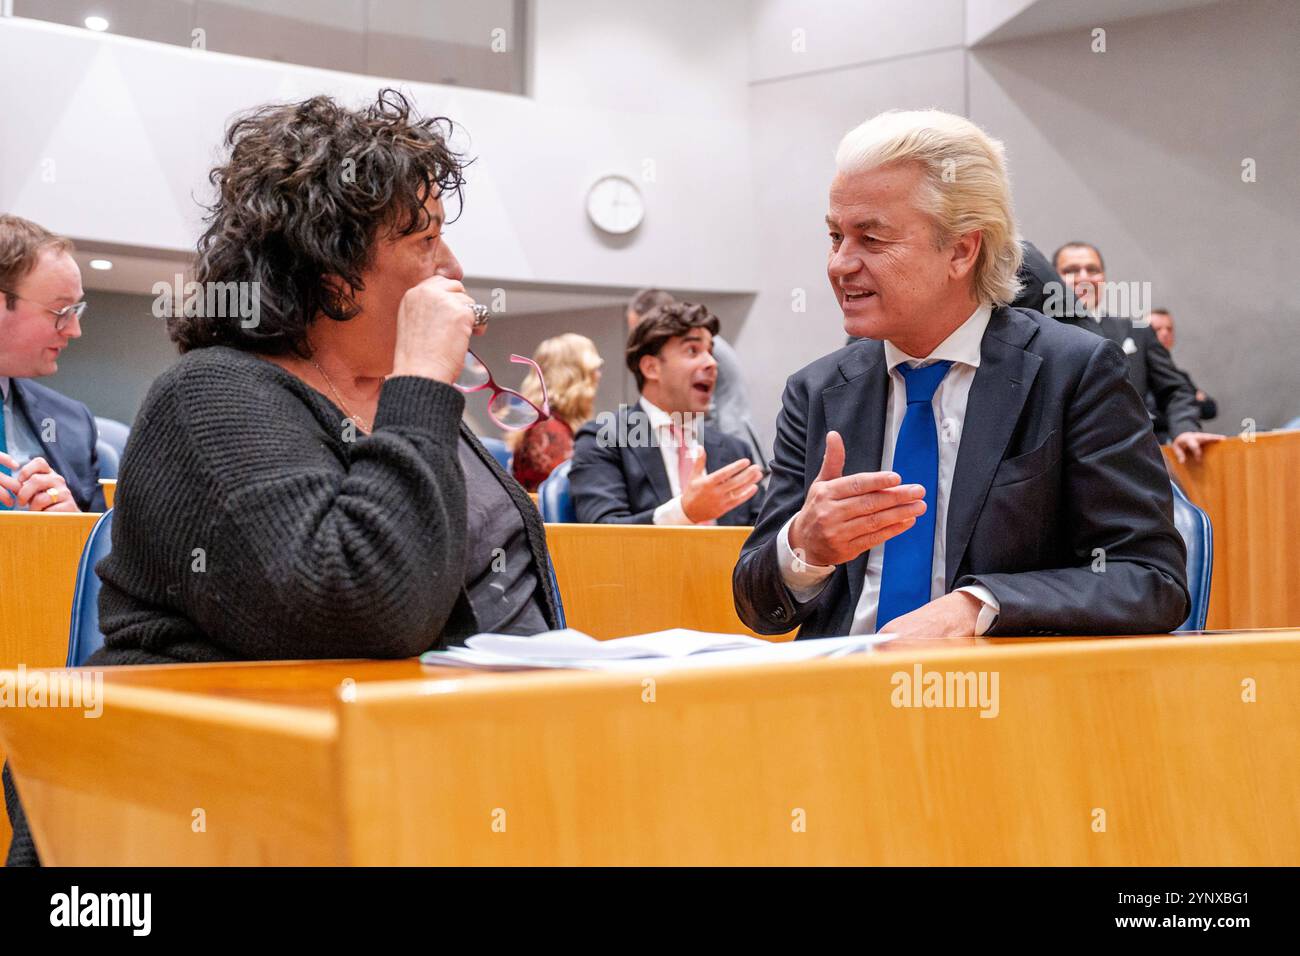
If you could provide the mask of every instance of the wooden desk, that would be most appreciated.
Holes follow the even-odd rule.
[[[676,626],[728,633],[750,633],[736,617],[731,589],[731,573],[749,529],[741,528],[669,528],[602,525],[547,524],[547,537],[569,624],[601,639]],[[98,515],[34,515],[0,512],[0,668],[24,662],[29,666],[54,666],[64,661],[75,575],[82,549]],[[670,573],[677,568],[687,569],[685,574]]]
[[[105,498],[105,505],[106,509],[112,509],[114,505],[117,481],[116,479],[100,479],[98,483],[102,486]]]
[[[1300,473],[1300,431],[1258,433],[1252,442],[1236,437],[1206,448],[1202,464],[1178,465],[1166,447],[1165,451],[1170,470],[1191,499],[1208,513],[1214,530],[1213,577],[1207,627],[1217,628],[1300,627],[1300,501],[1296,480]]]
[[[548,539],[570,626],[603,638],[679,626],[730,633],[748,632],[736,616],[731,597],[731,571],[748,530],[735,528],[670,528],[573,525],[547,525]],[[39,515],[0,512],[0,668],[62,666],[66,653],[75,578],[82,549],[98,515]],[[0,812],[0,855],[9,843],[8,821]],[[688,568],[688,575],[667,574],[674,567]]]
[[[30,667],[57,667],[66,662],[72,603],[77,568],[86,539],[99,514],[34,514],[5,511],[0,512],[0,668],[12,668],[22,663]],[[9,846],[10,830],[7,815],[0,813],[0,861]],[[0,744],[0,763],[6,756]]]
[[[676,627],[723,633],[755,634],[736,616],[731,585],[732,571],[750,528],[546,524],[547,539],[569,626],[603,639]],[[793,632],[769,640],[793,640]]]
[[[35,514],[0,511],[0,667],[12,667],[21,662],[30,667],[61,666],[66,659],[75,577],[85,542],[100,514]]]
[[[1300,734],[1300,630],[1217,635],[1059,641],[978,641],[976,646],[889,650],[844,659],[656,675],[651,703],[642,676],[568,672],[481,674],[422,668],[415,662],[334,662],[105,670],[103,716],[88,720],[75,710],[0,708],[0,725],[39,849],[48,864],[505,864],[1294,865],[1300,862]],[[892,705],[897,677],[923,671],[998,674],[998,714],[987,720],[971,708],[903,708]],[[1254,680],[1258,702],[1242,702],[1242,680]]]

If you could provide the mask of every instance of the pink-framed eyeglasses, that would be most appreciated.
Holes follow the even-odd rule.
[[[488,414],[497,425],[506,430],[522,430],[550,418],[549,404],[546,387],[540,368],[532,359],[515,354],[510,355],[511,362],[529,366],[536,374],[541,385],[542,403],[540,408],[517,391],[497,386],[487,366],[470,350],[466,355],[463,368],[453,387],[466,394],[489,388],[493,393],[488,405]]]

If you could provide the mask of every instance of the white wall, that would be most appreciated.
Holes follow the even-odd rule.
[[[471,134],[474,154],[466,214],[449,235],[468,271],[481,278],[614,287],[661,285],[717,305],[745,363],[757,424],[770,442],[782,384],[791,372],[842,343],[842,324],[824,275],[826,241],[821,223],[836,143],[844,131],[883,108],[932,106],[968,114],[1007,143],[1022,232],[1047,251],[1066,238],[1090,237],[1104,248],[1111,278],[1149,280],[1179,320],[1177,358],[1224,407],[1217,426],[1234,431],[1243,417],[1273,427],[1300,413],[1297,385],[1300,280],[1292,264],[1298,209],[1300,62],[1291,46],[1300,29],[1300,6],[1291,0],[1244,0],[1178,8],[1155,17],[1108,22],[1108,52],[1092,54],[1090,26],[965,50],[961,45],[969,29],[1019,30],[1030,13],[1059,11],[1062,4],[1013,0],[903,0],[605,3],[589,0],[538,0],[533,13],[532,98],[407,83],[425,110],[453,115]],[[191,249],[198,227],[195,201],[230,113],[254,104],[326,91],[360,103],[380,80],[195,52],[22,21],[0,21],[0,57],[11,76],[41,76],[41,96],[22,83],[0,85],[0,205],[81,239],[175,249]],[[646,224],[631,243],[608,242],[586,223],[582,201],[588,183],[606,171],[639,177],[648,167]],[[618,365],[618,317],[600,309],[544,316],[485,347],[495,357],[513,348],[527,355],[541,338],[571,326],[600,340],[611,370]],[[1259,182],[1241,183],[1239,162],[1247,155],[1258,160]],[[616,400],[627,379],[602,391],[602,404]],[[796,289],[806,294],[806,312],[792,310]],[[54,182],[42,181],[46,160],[54,160]],[[1149,0],[1165,10],[1176,0]]]
[[[759,248],[759,294],[736,344],[744,358],[756,426],[770,449],[784,381],[793,371],[844,344],[843,320],[825,273],[828,241],[824,222],[836,148],[845,131],[888,108],[935,108],[964,112],[964,62],[961,3],[944,0],[925,5],[882,0],[851,4],[809,4],[774,0],[757,5],[752,53],[755,80],[750,87],[749,118],[753,153],[755,200],[762,241]],[[808,52],[802,56],[789,50],[791,31],[801,25],[807,26]],[[796,311],[798,297],[802,298],[804,311]]]
[[[403,82],[425,112],[450,116],[465,128],[478,161],[470,168],[466,215],[448,234],[469,274],[509,280],[742,290],[753,287],[754,230],[743,102],[747,43],[740,0],[713,3],[704,17],[686,0],[666,0],[635,11],[593,0],[541,0],[534,21],[535,98]],[[194,197],[206,197],[206,178],[230,115],[261,103],[329,93],[358,104],[372,98],[383,80],[180,48],[21,19],[0,20],[0,58],[9,77],[38,77],[40,95],[32,95],[36,82],[0,84],[0,206],[79,239],[175,250],[193,248],[201,213]],[[583,205],[587,188],[600,174],[619,172],[641,180],[647,203],[646,221],[630,242],[609,242],[588,223]],[[700,222],[732,222],[737,239],[724,244]],[[649,159],[654,181],[642,179]]]
[[[967,114],[1007,144],[1016,206],[1023,234],[1049,253],[1066,239],[1088,238],[1103,247],[1110,279],[1153,282],[1154,298],[1174,311],[1179,336],[1174,358],[1219,402],[1222,413],[1209,427],[1234,434],[1246,417],[1273,428],[1300,414],[1300,284],[1294,238],[1300,219],[1300,130],[1300,62],[1293,45],[1300,32],[1300,5],[1290,0],[1243,0],[1207,5],[1181,0],[1143,0],[1153,9],[1179,8],[1153,17],[1107,21],[1107,53],[1091,53],[1093,24],[971,50],[951,48],[963,31],[961,10],[935,17],[936,5],[908,4],[909,16],[888,0],[811,5],[788,0],[768,0],[756,5],[751,52],[750,118],[755,194],[761,233],[758,297],[739,337],[760,427],[770,442],[783,381],[791,372],[843,343],[841,319],[824,274],[826,242],[821,223],[837,140],[846,130],[882,109],[934,107]],[[979,32],[1026,15],[1079,18],[1077,8],[1018,0],[969,0],[966,24]],[[791,29],[807,26],[808,52],[801,57],[788,49]],[[1258,160],[1258,183],[1241,182],[1241,160]],[[807,313],[792,312],[792,295],[801,288],[807,292]]]
[[[1220,404],[1221,416],[1208,427],[1233,434],[1251,417],[1259,427],[1277,427],[1300,414],[1300,280],[1295,234],[1300,224],[1300,61],[1294,46],[1300,34],[1300,5],[1289,0],[1239,0],[1107,25],[1107,52],[1092,53],[1089,27],[973,50],[970,68],[970,117],[1007,142],[1021,229],[1049,255],[1062,242],[1083,238],[1101,246],[1109,280],[1152,282],[1155,303],[1173,310],[1178,338],[1173,357]],[[1257,182],[1242,182],[1242,160],[1256,159]]]
[[[763,81],[861,65],[886,59],[903,58],[940,49],[959,48],[963,42],[964,0],[857,0],[853,2],[810,2],[806,0],[755,0],[753,5],[750,50],[750,80]]]

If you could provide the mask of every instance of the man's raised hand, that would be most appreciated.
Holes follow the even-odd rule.
[[[707,473],[704,449],[700,445],[694,463],[690,480],[686,488],[682,489],[682,509],[688,519],[697,524],[719,518],[756,494],[763,473],[759,465],[751,465],[748,458],[739,459],[711,473]]]
[[[923,485],[902,485],[899,476],[891,472],[865,472],[843,475],[845,453],[843,441],[838,432],[827,433],[825,453],[820,471],[809,488],[803,506],[790,526],[789,545],[804,563],[815,565],[839,565],[907,530],[925,510]]]

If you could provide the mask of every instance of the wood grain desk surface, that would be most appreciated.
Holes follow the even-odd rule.
[[[494,672],[425,665],[415,658],[389,661],[364,660],[293,661],[102,668],[107,695],[124,688],[126,698],[135,698],[128,689],[141,688],[234,701],[241,700],[299,708],[331,710],[337,705],[345,680],[389,693],[454,693],[463,689],[484,693],[558,679],[594,684],[640,682],[641,675],[560,669]],[[1163,652],[1193,653],[1200,646],[1258,642],[1300,643],[1300,628],[1275,628],[1244,631],[1207,631],[1157,635],[970,638],[950,641],[894,643],[834,661],[811,661],[670,672],[662,676],[711,679],[744,676],[790,666],[834,667],[845,662],[893,664],[931,658],[956,658],[970,665],[986,666],[1007,654],[1057,658],[1064,654],[1101,654],[1120,651],[1159,655]],[[456,681],[433,690],[427,684]]]
[[[255,663],[114,668],[80,673],[104,676],[99,720],[71,708],[0,708],[0,729],[42,858],[51,865],[700,865],[1294,865],[1300,862],[1300,629],[1088,639],[972,639],[968,642],[915,642],[836,659],[661,672],[544,671],[492,673],[423,666],[416,660]],[[952,704],[917,710],[892,700],[892,680],[916,667],[930,673],[1000,675],[996,714]]]

